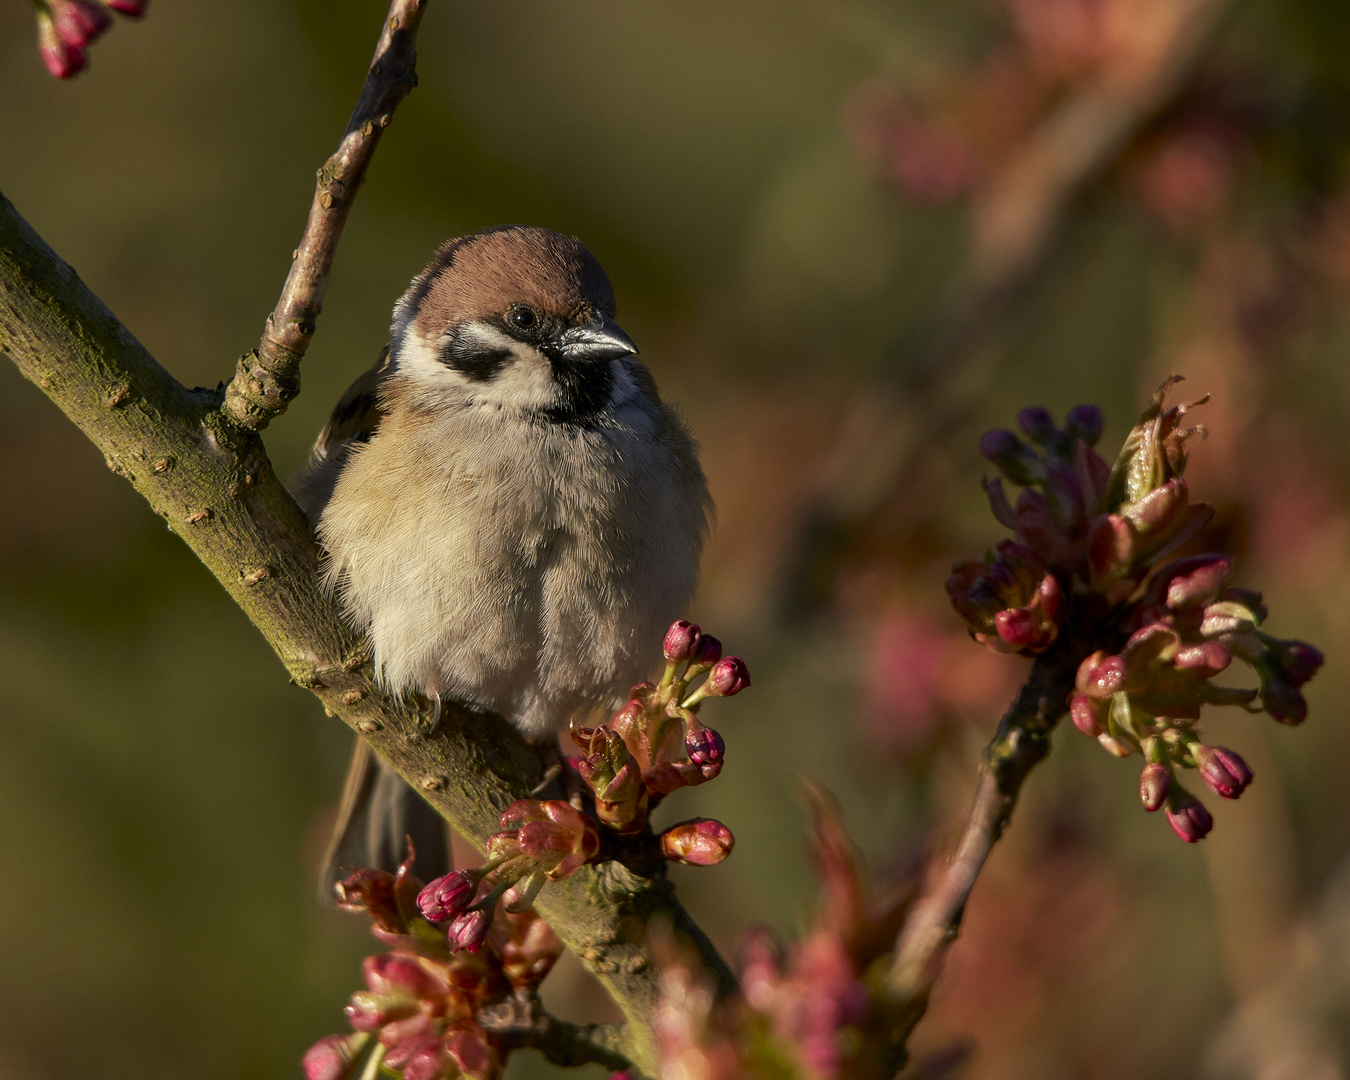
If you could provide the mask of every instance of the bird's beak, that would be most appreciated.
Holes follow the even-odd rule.
[[[638,348],[629,336],[607,315],[599,313],[590,323],[564,331],[557,339],[556,348],[565,359],[577,361],[607,361],[638,353]]]

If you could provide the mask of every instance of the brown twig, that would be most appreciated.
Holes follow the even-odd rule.
[[[561,1020],[544,1011],[537,998],[530,996],[518,996],[478,1013],[477,1019],[484,1029],[496,1036],[506,1050],[537,1049],[550,1063],[568,1068],[597,1063],[612,1070],[631,1070],[634,1064],[619,1050],[623,1034],[622,1024],[577,1024]]]
[[[947,950],[956,938],[971,890],[993,846],[1009,822],[1025,778],[1050,750],[1049,734],[1067,710],[1067,701],[1082,650],[1063,640],[1056,648],[1037,660],[1021,692],[1005,714],[993,739],[985,749],[975,798],[952,857],[914,905],[900,933],[888,979],[888,991],[905,1022],[895,1036],[902,1044],[923,1014]]]
[[[299,366],[316,329],[337,247],[349,212],[382,135],[399,103],[417,85],[415,40],[427,0],[393,0],[363,87],[338,149],[319,169],[314,197],[306,225],[276,307],[268,317],[259,345],[239,358],[236,375],[227,388],[222,409],[234,421],[254,431],[263,430],[272,419],[284,411],[300,390]]]

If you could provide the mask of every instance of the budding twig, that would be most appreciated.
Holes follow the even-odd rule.
[[[259,345],[239,358],[236,375],[227,388],[223,410],[232,420],[253,430],[264,429],[299,392],[299,364],[316,329],[337,248],[349,212],[383,132],[396,108],[417,83],[415,39],[427,0],[392,0],[366,80],[338,149],[320,168],[308,220],[276,307],[268,318]]]

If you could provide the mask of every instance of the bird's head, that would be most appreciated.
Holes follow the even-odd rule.
[[[500,226],[446,242],[395,307],[390,353],[397,382],[418,403],[429,405],[451,401],[527,412],[561,422],[586,421],[610,402],[615,378],[613,362],[638,352],[633,342],[614,321],[613,289],[602,267],[581,241],[540,227]]]

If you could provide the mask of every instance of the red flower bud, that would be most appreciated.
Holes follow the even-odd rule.
[[[1126,663],[1120,655],[1106,656],[1099,650],[1083,660],[1078,670],[1076,681],[1077,689],[1093,698],[1102,699],[1108,698],[1122,688],[1126,674]]]
[[[482,878],[481,872],[470,870],[459,870],[432,880],[418,894],[417,903],[422,915],[431,922],[443,922],[464,910],[473,902]]]
[[[452,920],[447,931],[447,938],[452,951],[464,950],[473,953],[479,952],[487,938],[492,924],[492,913],[475,906],[461,913]]]
[[[306,1080],[339,1080],[343,1076],[351,1062],[353,1036],[329,1035],[312,1045],[306,1052],[302,1060],[302,1069]]]
[[[1224,798],[1237,799],[1253,779],[1253,774],[1245,761],[1234,752],[1225,748],[1196,745],[1193,750],[1201,777],[1210,789]]]
[[[1174,790],[1168,799],[1167,810],[1167,819],[1177,836],[1187,843],[1194,843],[1205,837],[1211,831],[1213,823],[1211,815],[1201,803],[1187,792]]]
[[[141,17],[145,12],[148,6],[148,0],[102,0],[107,6],[123,15],[135,18]]]
[[[389,952],[366,957],[362,964],[363,977],[369,990],[378,995],[402,994],[417,997],[428,997],[445,990],[444,984],[411,956],[395,952]]]
[[[68,79],[82,71],[87,64],[87,56],[82,48],[72,45],[59,35],[49,12],[45,9],[39,9],[37,16],[39,53],[50,74],[57,78]]]
[[[1070,699],[1070,716],[1075,728],[1087,736],[1095,738],[1104,731],[1102,723],[1107,705],[1103,702],[1095,699],[1083,692],[1075,692]]]
[[[751,685],[750,675],[744,661],[734,655],[718,661],[713,667],[707,679],[708,693],[713,696],[732,696]]]
[[[722,645],[719,639],[705,633],[700,635],[692,660],[693,665],[712,665],[722,658]]]
[[[712,819],[695,819],[679,823],[666,830],[660,837],[662,854],[669,860],[700,866],[710,866],[721,862],[730,854],[735,842],[733,834],[724,824]]]
[[[1159,762],[1150,762],[1143,770],[1140,777],[1139,793],[1142,804],[1147,811],[1153,812],[1161,808],[1168,796],[1171,785],[1171,774],[1167,766]]]
[[[688,733],[686,740],[686,748],[690,761],[698,765],[709,764],[722,761],[725,750],[724,740],[717,731],[704,727]]]
[[[691,659],[695,653],[700,635],[700,627],[685,620],[678,620],[670,626],[663,640],[663,654],[667,660],[678,663]]]
[[[84,48],[108,29],[111,24],[111,18],[102,6],[89,0],[48,0],[52,10],[57,35],[71,47]]]

